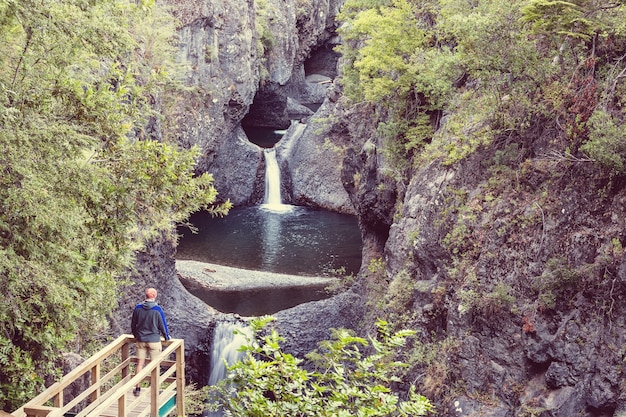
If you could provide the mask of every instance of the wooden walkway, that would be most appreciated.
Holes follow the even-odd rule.
[[[110,344],[22,407],[11,414],[14,417],[163,417],[171,413],[177,416],[184,416],[184,342],[181,338],[163,342],[164,348],[160,355],[147,362],[141,373],[137,375],[131,374],[131,364],[138,360],[130,352],[134,341],[133,335],[122,335]],[[133,394],[133,388],[141,383],[142,388],[139,397]]]
[[[125,408],[130,411],[125,415],[128,417],[137,417],[142,414],[141,411],[150,409],[150,388],[143,388],[140,395],[138,397],[133,394],[132,390],[126,393],[126,401]],[[118,417],[119,413],[119,408],[117,403],[115,403],[98,415],[102,417]],[[166,416],[176,407],[172,407],[175,403],[175,394],[170,400],[165,402],[163,407],[159,412],[159,416],[162,417]]]

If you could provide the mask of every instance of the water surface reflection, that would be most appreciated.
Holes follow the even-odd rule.
[[[331,212],[300,207],[292,207],[291,211],[277,212],[256,207],[234,208],[225,218],[213,218],[205,213],[195,214],[189,221],[199,229],[198,234],[192,234],[186,227],[178,232],[182,234],[179,244],[177,259],[193,260],[255,270],[300,275],[323,275],[332,269],[345,268],[346,274],[357,273],[361,263],[362,242],[356,218],[352,216]]]

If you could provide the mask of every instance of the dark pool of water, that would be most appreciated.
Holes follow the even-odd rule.
[[[360,268],[362,243],[356,217],[332,212],[299,207],[294,207],[288,212],[272,212],[256,206],[244,208],[234,208],[225,218],[213,218],[205,213],[196,213],[189,221],[198,228],[198,233],[194,234],[186,228],[181,228],[178,233],[182,235],[179,242],[177,259],[193,260],[255,270],[300,275],[331,275],[334,270],[344,268],[346,274],[356,274]]]
[[[245,132],[248,137],[249,141],[261,147],[266,148],[272,148],[283,136],[286,130],[278,130],[274,128],[254,127],[244,127]]]
[[[207,288],[194,288],[188,289],[193,295],[220,312],[227,313],[235,313],[246,317],[266,315],[270,315],[282,310],[293,307],[306,302],[320,300],[328,297],[330,293],[326,290],[327,284],[316,284],[307,286],[277,287],[269,287],[231,290],[218,290]]]

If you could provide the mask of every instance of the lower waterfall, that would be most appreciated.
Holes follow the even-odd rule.
[[[250,334],[248,329],[239,323],[221,321],[223,322],[217,322],[214,331],[213,342],[213,346],[211,354],[211,368],[209,380],[209,385],[214,385],[226,377],[227,368],[243,357],[243,353],[239,351],[240,347],[247,343],[246,336]],[[208,412],[208,417],[222,417],[222,411]]]

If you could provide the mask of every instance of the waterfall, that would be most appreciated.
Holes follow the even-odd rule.
[[[282,212],[291,210],[292,206],[286,204],[282,204],[280,173],[280,169],[277,161],[275,148],[269,148],[264,151],[266,167],[265,180],[265,191],[263,208],[272,211]]]
[[[213,347],[211,357],[211,373],[209,379],[209,385],[214,385],[226,376],[226,363],[230,366],[242,357],[242,353],[237,350],[246,342],[246,337],[242,334],[235,334],[235,330],[245,332],[245,329],[239,324],[227,322],[217,322],[214,333]]]
[[[211,371],[209,379],[209,385],[214,385],[226,377],[227,368],[243,357],[243,353],[238,349],[247,342],[246,335],[250,336],[249,329],[237,323],[229,322],[217,322],[214,331],[213,342],[213,346],[211,354]],[[208,417],[223,417],[222,411],[208,412]],[[245,333],[246,334],[235,334],[235,330]]]
[[[271,205],[278,205],[282,204],[281,192],[280,187],[281,187],[280,180],[280,171],[276,157],[276,153],[274,148],[269,148],[264,151],[266,165],[265,186],[265,191],[264,204]]]

